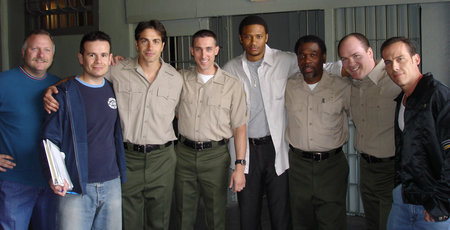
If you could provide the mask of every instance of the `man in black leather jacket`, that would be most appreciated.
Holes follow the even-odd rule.
[[[431,73],[423,74],[419,71],[420,56],[416,53],[414,45],[410,40],[400,37],[395,37],[387,40],[382,44],[381,51],[386,66],[386,70],[393,81],[402,88],[403,92],[396,98],[397,104],[395,123],[396,163],[395,188],[393,192],[394,201],[387,225],[388,229],[450,229],[450,224],[448,220],[450,208],[450,117],[449,88],[434,79]]]

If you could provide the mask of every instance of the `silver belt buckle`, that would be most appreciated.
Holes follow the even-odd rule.
[[[316,152],[318,153],[313,154],[313,159],[316,161],[322,161],[322,153],[320,152]]]

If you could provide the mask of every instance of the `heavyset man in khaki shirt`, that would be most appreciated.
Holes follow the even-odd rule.
[[[382,59],[375,62],[372,50],[366,37],[358,33],[352,33],[342,38],[338,46],[338,50],[345,70],[351,75],[351,116],[356,128],[354,145],[360,154],[360,186],[366,222],[367,230],[381,230],[385,229],[392,202],[392,191],[394,187],[394,156],[395,152],[394,139],[394,133],[395,99],[401,90],[389,77],[385,69],[385,65]]]
[[[175,181],[177,225],[177,229],[194,229],[199,200],[202,196],[205,207],[206,222],[210,229],[225,229],[228,171],[230,160],[227,145],[228,139],[234,136],[236,152],[236,168],[231,176],[229,186],[235,192],[241,191],[245,186],[245,178],[246,124],[248,117],[243,86],[239,79],[219,68],[214,62],[219,50],[215,34],[208,30],[201,30],[193,35],[191,53],[196,63],[196,67],[189,70],[181,71],[184,81],[178,112],[179,121],[178,121],[180,137],[176,148],[177,154],[177,163]]]
[[[160,57],[167,39],[166,31],[163,25],[157,20],[153,20],[138,23],[135,32],[135,44],[138,54],[137,58],[124,60],[111,67],[111,71],[105,77],[112,82],[117,101],[123,134],[128,181],[122,187],[123,229],[169,229],[171,201],[175,174],[176,156],[172,141],[176,139],[172,124],[182,88],[183,80],[179,73],[171,66],[163,61]],[[46,104],[47,111],[57,109],[56,100]],[[51,96],[46,95],[45,101],[52,100]]]
[[[342,146],[348,139],[348,121],[347,116],[350,104],[350,83],[337,76],[332,76],[323,70],[323,64],[326,59],[326,48],[324,42],[318,37],[310,35],[302,37],[297,41],[296,46],[299,67],[301,72],[288,80],[286,91],[286,105],[288,116],[288,123],[286,135],[290,144],[289,159],[290,166],[289,181],[293,229],[346,229],[346,202],[347,180],[349,168],[346,158],[342,150]]]

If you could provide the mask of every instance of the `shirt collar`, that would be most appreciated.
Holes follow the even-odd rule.
[[[264,63],[270,66],[272,66],[274,62],[273,50],[266,44],[265,45],[265,50],[261,65],[265,64]],[[246,54],[246,52],[244,52],[243,55],[243,59],[246,61],[248,61]]]
[[[375,67],[373,69],[368,75],[367,78],[371,80],[376,86],[380,80],[383,76],[384,75],[379,73],[385,71],[385,64],[383,59],[379,59],[375,62],[377,63]]]
[[[130,58],[129,60],[124,67],[126,69],[135,69],[137,70],[139,68],[143,69],[142,68],[142,66],[141,68],[139,64],[138,61],[138,57],[133,57],[135,58]],[[160,70],[163,70],[161,69],[165,68],[165,63],[164,61],[160,56],[159,60],[161,64]]]
[[[328,72],[324,70],[321,78],[317,83],[316,87],[314,88],[315,92],[317,92],[323,88],[325,84],[326,85],[330,85],[330,83],[328,83],[332,80],[331,76],[329,76]],[[303,84],[304,88],[306,88],[310,89],[308,85],[304,79],[303,75],[300,72],[298,76],[300,76],[302,84]]]
[[[213,77],[206,83],[211,82],[220,84],[224,84],[225,80],[224,73],[223,75],[223,70],[219,67],[217,63],[214,63],[214,66],[217,67],[217,70]],[[192,78],[189,80],[194,80],[198,82],[203,84],[203,82],[199,75],[198,74],[198,70],[197,72],[196,66],[193,66],[191,70],[196,72],[197,74],[196,78]]]

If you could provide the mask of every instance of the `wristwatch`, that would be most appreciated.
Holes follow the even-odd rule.
[[[245,167],[246,163],[246,160],[236,160],[235,163],[235,165],[240,164],[244,165]]]
[[[434,219],[439,222],[444,221],[445,221],[450,218],[448,217],[450,216],[440,216]]]

